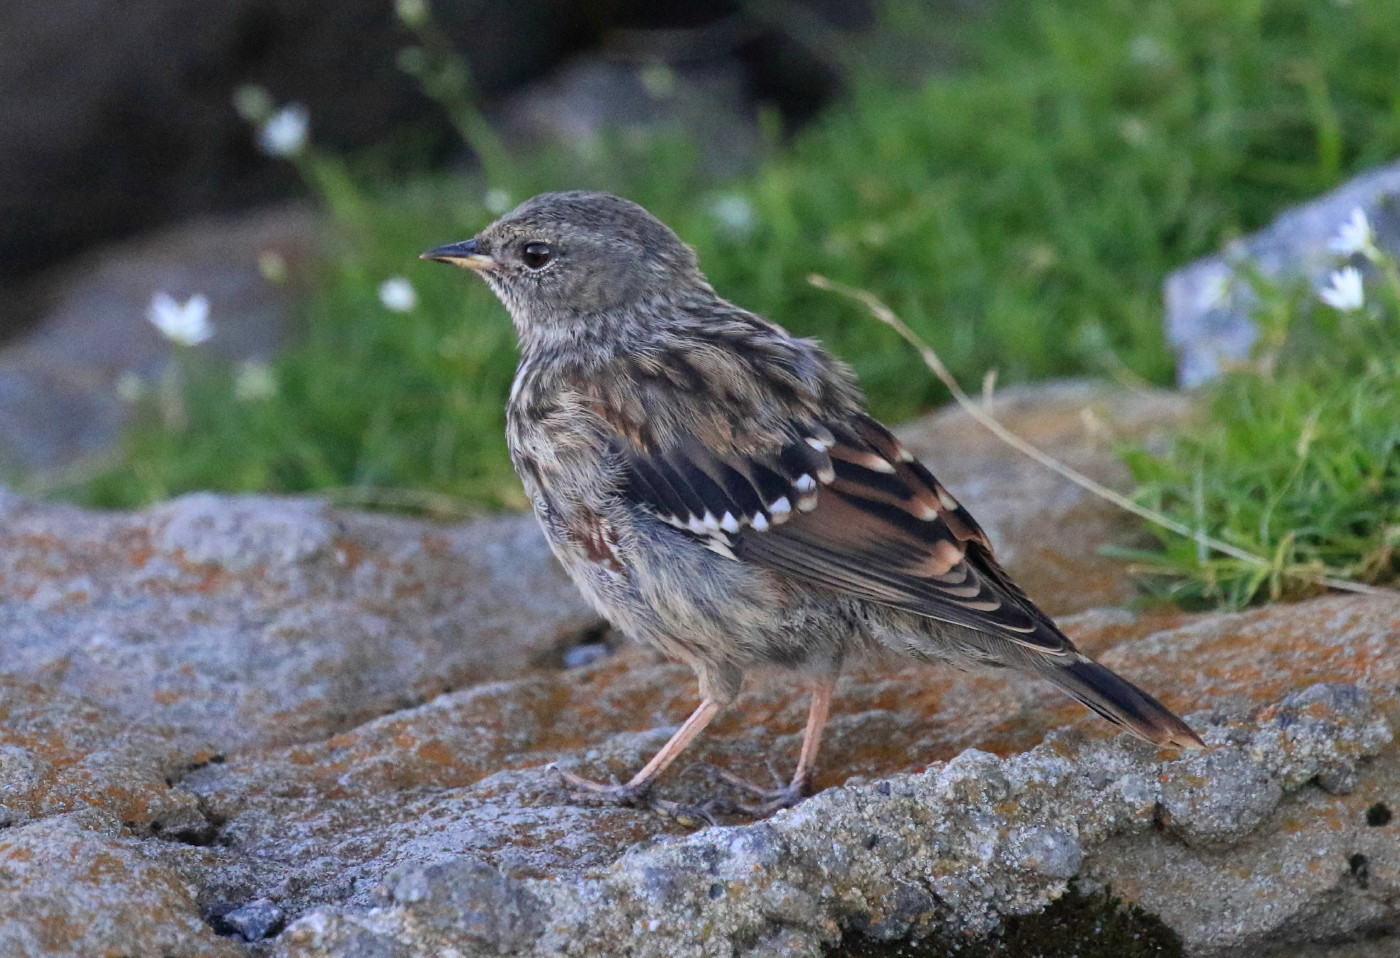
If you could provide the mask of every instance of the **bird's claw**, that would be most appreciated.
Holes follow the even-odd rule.
[[[601,783],[586,779],[553,766],[552,771],[560,778],[569,800],[584,805],[610,805],[651,810],[684,826],[716,825],[715,814],[725,814],[728,803],[718,799],[699,804],[687,804],[651,797],[652,782],[636,784]]]
[[[785,785],[767,788],[755,784],[731,772],[708,763],[694,763],[689,769],[699,770],[759,800],[752,803],[733,802],[721,799],[712,800],[707,806],[722,806],[728,814],[742,814],[754,817],[764,817],[777,811],[797,805],[811,794],[809,777],[794,781]]]
[[[640,807],[645,805],[652,783],[648,782],[637,784],[601,783],[579,776],[555,766],[550,766],[550,770],[559,778],[569,800],[587,805],[614,805],[626,807]]]

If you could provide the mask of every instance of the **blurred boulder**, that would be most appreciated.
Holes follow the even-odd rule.
[[[1330,273],[1347,260],[1329,246],[1356,209],[1364,211],[1375,232],[1377,245],[1400,258],[1400,160],[1357,177],[1313,201],[1283,213],[1266,228],[1229,246],[1226,250],[1178,269],[1165,280],[1166,335],[1177,355],[1177,383],[1188,388],[1212,379],[1231,364],[1247,359],[1256,337],[1252,314],[1258,302],[1249,281],[1255,275],[1275,284],[1301,279],[1315,289],[1324,286]]]
[[[45,318],[0,350],[0,473],[21,474],[59,470],[105,451],[117,437],[131,407],[118,396],[124,375],[150,379],[159,373],[172,346],[145,317],[154,293],[163,290],[181,302],[198,293],[208,297],[215,332],[206,349],[226,360],[269,358],[293,333],[291,318],[300,288],[295,278],[309,276],[323,237],[323,220],[306,205],[284,204],[248,213],[205,217],[149,236],[128,240],[81,256],[69,267],[51,270],[33,288]],[[274,283],[264,275],[266,263],[276,262],[288,280]]]
[[[195,212],[242,207],[287,189],[294,173],[257,156],[249,131],[232,107],[232,94],[241,84],[260,83],[278,100],[307,104],[319,143],[339,148],[377,143],[396,128],[426,125],[441,135],[446,122],[395,64],[395,56],[409,41],[386,0],[350,0],[330,6],[308,0],[243,0],[193,7],[178,0],[55,0],[49,3],[12,3],[0,11],[0,174],[0,270],[12,276],[101,240]],[[439,18],[465,55],[482,90],[489,96],[524,82],[596,37],[622,4],[575,4],[560,0],[521,2],[443,3]]]
[[[250,207],[295,188],[293,168],[257,154],[251,133],[231,104],[235,90],[246,83],[264,86],[276,102],[298,102],[308,107],[315,142],[335,150],[396,143],[418,157],[448,158],[455,142],[447,118],[397,66],[398,54],[415,41],[398,23],[390,0],[350,0],[330,6],[308,0],[237,0],[194,8],[177,0],[57,0],[0,5],[0,219],[0,282],[24,276],[102,241],[196,214]],[[787,115],[809,115],[836,88],[834,62],[807,49],[797,34],[867,21],[869,4],[841,5],[805,0],[776,20],[748,21],[736,0],[651,4],[628,0],[581,4],[558,0],[435,3],[434,18],[468,63],[477,90],[492,105],[619,26],[654,54],[653,33],[694,59],[717,57],[739,64],[748,97],[776,103]],[[22,323],[21,311],[7,290],[0,313],[0,336]],[[715,21],[735,42],[705,48]]]

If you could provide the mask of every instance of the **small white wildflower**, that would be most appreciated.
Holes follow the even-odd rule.
[[[1348,257],[1358,253],[1364,254],[1368,259],[1374,259],[1380,255],[1375,245],[1375,235],[1368,218],[1362,208],[1358,207],[1353,210],[1349,219],[1340,226],[1336,235],[1328,244],[1330,251],[1344,257]]]
[[[273,398],[278,394],[279,386],[274,371],[267,363],[259,360],[247,360],[240,364],[235,375],[233,391],[235,399],[240,402],[259,402]]]
[[[421,27],[427,22],[429,13],[428,5],[426,0],[396,0],[394,7],[396,15],[403,24],[411,28]]]
[[[384,307],[392,312],[405,313],[413,311],[417,307],[418,301],[416,291],[408,279],[401,276],[394,276],[381,283],[378,289],[379,300]]]
[[[138,374],[129,370],[121,373],[116,382],[115,386],[116,394],[121,401],[128,403],[135,403],[141,401],[146,394],[147,388],[145,380]]]
[[[309,139],[309,112],[304,105],[293,103],[285,106],[266,119],[258,131],[257,138],[260,149],[268,155],[278,157],[294,157],[303,151]]]
[[[1348,266],[1331,274],[1329,285],[1318,291],[1319,298],[1328,305],[1336,309],[1346,311],[1359,310],[1364,304],[1364,291],[1361,274],[1355,267]]]
[[[721,229],[737,238],[745,238],[752,234],[756,223],[756,215],[752,203],[743,195],[732,193],[718,196],[709,204],[708,211],[710,215]]]
[[[250,124],[262,124],[271,116],[275,109],[274,101],[266,88],[255,84],[245,84],[237,88],[233,97],[233,105],[240,117]]]
[[[192,296],[184,303],[180,303],[163,290],[154,294],[146,312],[146,317],[163,336],[177,344],[185,346],[196,346],[208,340],[215,332],[209,319],[210,305],[206,296],[199,294]]]
[[[486,191],[483,198],[483,206],[490,213],[499,216],[509,211],[513,206],[510,195],[504,190],[499,188],[493,188]]]
[[[1207,311],[1228,305],[1234,285],[1234,274],[1227,269],[1219,269],[1211,273],[1198,289],[1197,307],[1203,311]]]

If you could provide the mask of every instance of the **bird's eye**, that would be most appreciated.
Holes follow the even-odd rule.
[[[540,242],[530,242],[523,247],[521,256],[523,264],[531,269],[539,269],[546,265],[553,257],[554,251],[548,244]]]

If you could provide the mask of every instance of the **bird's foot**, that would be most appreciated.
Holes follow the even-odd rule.
[[[755,784],[731,772],[707,763],[698,763],[690,767],[700,770],[753,797],[755,802],[735,802],[717,799],[707,803],[706,808],[756,817],[764,817],[783,809],[795,806],[811,795],[811,782],[809,777],[798,778],[787,784],[767,788]]]
[[[599,783],[554,767],[553,771],[563,782],[568,800],[579,804],[594,806],[608,805],[651,810],[684,826],[716,825],[714,814],[726,811],[726,803],[715,801],[694,805],[657,798],[651,794],[653,782],[617,784]]]

